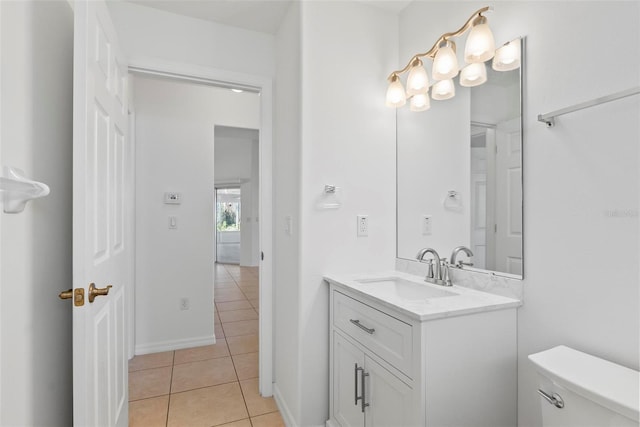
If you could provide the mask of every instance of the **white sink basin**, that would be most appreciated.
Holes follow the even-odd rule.
[[[356,280],[356,282],[370,286],[369,291],[380,295],[387,295],[406,300],[412,301],[455,296],[459,294],[443,289],[439,289],[427,284],[422,284],[396,277],[389,277],[385,278],[375,278]]]

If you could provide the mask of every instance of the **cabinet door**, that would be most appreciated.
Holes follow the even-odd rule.
[[[355,398],[362,395],[361,382],[362,371],[356,371],[357,367],[364,368],[364,353],[357,348],[339,334],[334,331],[333,368],[333,416],[338,423],[343,427],[364,427],[364,415],[361,409],[360,401]]]
[[[389,371],[373,360],[365,356],[365,371],[368,375],[365,385],[365,402],[369,405],[366,409],[366,427],[396,427],[417,425],[416,409],[413,404],[413,390]]]

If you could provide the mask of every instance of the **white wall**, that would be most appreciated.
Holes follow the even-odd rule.
[[[68,426],[72,424],[72,384],[71,301],[58,300],[58,293],[71,287],[72,143],[72,90],[73,14],[67,1],[31,2],[4,2],[0,3],[1,53],[1,164],[22,168],[28,177],[47,183],[51,189],[50,196],[28,203],[24,211],[18,214],[0,214],[1,255],[0,260],[0,345],[2,352],[0,363],[0,425],[23,426],[29,425]]]
[[[171,81],[136,77],[134,83],[134,99],[136,110],[136,354],[208,343],[213,339],[213,277],[214,213],[213,200],[214,178],[214,124],[250,128],[259,127],[259,103],[255,94],[245,93],[236,94],[228,90]],[[183,199],[180,205],[163,204],[163,194],[167,191],[181,192]],[[168,229],[168,215],[177,216],[178,229]],[[180,298],[189,298],[191,307],[188,311],[180,310]]]
[[[321,2],[301,3],[302,45],[302,109],[300,257],[299,305],[300,375],[300,407],[299,426],[321,425],[328,418],[329,350],[328,286],[322,280],[322,274],[335,273],[377,271],[394,268],[395,250],[395,111],[384,106],[388,72],[397,64],[398,29],[397,18],[384,11],[359,2]],[[329,210],[317,209],[318,201],[323,194],[325,183],[341,187],[342,208]],[[356,218],[358,214],[369,215],[369,237],[356,237]]]
[[[635,369],[639,368],[639,237],[638,217],[640,181],[638,153],[640,102],[637,96],[560,117],[555,128],[548,129],[536,120],[536,115],[640,85],[640,58],[636,53],[640,51],[640,4],[636,2],[501,2],[488,2],[496,10],[488,17],[497,41],[505,41],[519,35],[526,36],[524,99],[524,209],[525,299],[518,318],[519,385],[518,414],[520,426],[541,426],[535,374],[526,356],[562,343]],[[406,25],[423,26],[422,18],[437,13],[443,32],[454,29],[476,9],[485,6],[487,2],[415,2],[401,13],[401,33]],[[619,42],[612,43],[612,33]]]
[[[290,421],[300,419],[300,405],[301,391],[299,382],[300,374],[300,332],[298,327],[300,283],[299,279],[300,199],[301,121],[300,105],[301,85],[301,30],[300,3],[294,2],[287,12],[276,38],[276,60],[277,66],[275,83],[273,165],[274,176],[273,187],[274,201],[273,205],[274,271],[274,394],[283,412],[284,417],[291,417]],[[292,230],[290,234],[285,231],[286,217],[291,217]]]
[[[273,35],[255,32],[179,15],[131,3],[111,1],[109,6],[123,47],[130,58],[155,58],[164,60],[197,65],[255,75],[272,76],[275,71],[274,43],[276,39]]]

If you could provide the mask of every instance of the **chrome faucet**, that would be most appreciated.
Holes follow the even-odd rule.
[[[448,264],[446,258],[442,259],[440,257],[436,250],[431,248],[423,248],[418,253],[416,257],[417,261],[428,263],[428,272],[425,281],[436,284],[447,286],[452,286],[448,276]],[[425,254],[432,254],[433,259],[424,260]],[[435,271],[434,268],[434,263],[435,265]]]
[[[456,261],[457,256],[460,252],[464,252],[469,258],[473,257],[473,252],[468,248],[464,246],[457,246],[452,252],[450,259],[450,265],[459,268],[463,268],[463,266],[473,266],[472,262],[468,262]]]

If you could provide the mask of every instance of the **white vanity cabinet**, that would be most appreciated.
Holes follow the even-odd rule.
[[[330,281],[330,418],[327,422],[328,427],[374,426],[385,427],[418,426],[447,427],[516,426],[516,328],[515,307],[488,310],[464,315],[449,313],[439,318],[420,320],[375,299],[364,296],[339,283]]]

